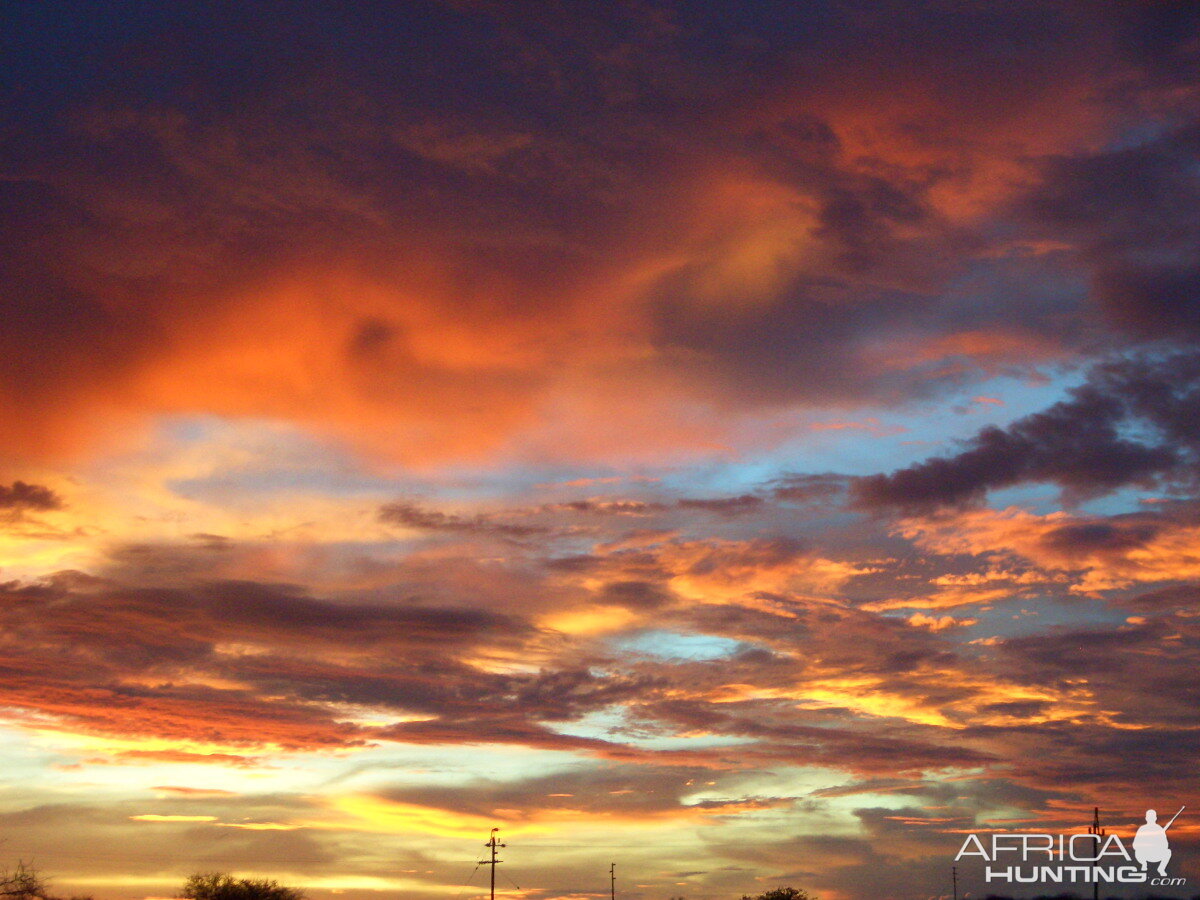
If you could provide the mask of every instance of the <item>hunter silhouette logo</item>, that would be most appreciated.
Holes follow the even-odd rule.
[[[1166,866],[1172,856],[1166,832],[1186,806],[1181,808],[1164,827],[1157,825],[1157,812],[1152,809],[1145,811],[1145,824],[1139,827],[1132,843],[1135,857],[1145,871],[1150,863],[1157,863],[1159,876],[1166,876]]]

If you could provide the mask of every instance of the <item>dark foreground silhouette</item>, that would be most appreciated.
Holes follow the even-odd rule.
[[[188,900],[307,900],[302,890],[281,885],[276,880],[238,878],[226,873],[195,873],[187,879],[177,895]],[[0,900],[94,900],[89,896],[74,895],[65,897],[53,893],[46,878],[35,869],[19,862],[14,869],[0,869]],[[804,890],[788,886],[771,889],[755,895],[742,895],[741,900],[820,900]],[[1072,893],[1041,894],[1021,900],[1091,900]],[[1141,896],[1138,900],[1178,900],[1178,898],[1150,894]],[[1008,895],[988,894],[982,900],[1016,900]],[[1110,897],[1103,900],[1124,900],[1124,898]],[[668,900],[686,900],[682,897],[673,897]],[[1199,893],[1189,900],[1200,900]]]

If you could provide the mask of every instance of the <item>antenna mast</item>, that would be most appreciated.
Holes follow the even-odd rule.
[[[506,847],[506,843],[499,843],[497,839],[498,828],[491,829],[490,839],[484,846],[490,849],[490,859],[480,861],[478,865],[486,865],[490,866],[490,896],[491,900],[495,900],[495,890],[496,866],[503,861],[497,858],[497,849]]]
[[[615,900],[615,862],[610,864],[610,900]]]
[[[1099,856],[1100,851],[1106,831],[1100,827],[1098,811],[1098,807],[1094,807],[1094,813],[1093,822],[1088,830],[1088,834],[1097,836],[1096,854]],[[1098,893],[1099,880],[1093,867],[1093,900],[1099,900]]]

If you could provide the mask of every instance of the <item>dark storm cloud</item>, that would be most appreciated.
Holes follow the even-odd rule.
[[[1149,133],[1132,137],[1132,145],[1097,154],[1057,159],[1048,165],[1044,184],[1020,208],[1031,229],[1059,241],[1070,240],[1075,246],[1075,254],[1091,274],[1096,301],[1112,323],[1137,335],[1155,339],[1193,339],[1200,330],[1200,228],[1196,228],[1195,209],[1200,203],[1200,177],[1195,172],[1200,153],[1200,119],[1179,128],[1144,126]],[[1192,66],[1200,62],[1193,47]]]
[[[1139,515],[1140,521],[1116,520],[1076,523],[1053,529],[1043,537],[1043,543],[1050,549],[1063,554],[1078,553],[1082,555],[1104,551],[1127,552],[1143,547],[1161,531],[1160,523],[1149,521]]]
[[[523,709],[536,709],[540,718],[555,721],[574,720],[585,712],[615,704],[625,704],[652,691],[656,687],[666,687],[666,681],[660,676],[599,676],[587,668],[564,668],[556,671],[544,671],[531,676],[512,676],[506,679],[499,700]]]
[[[10,706],[52,715],[85,729],[104,733],[161,735],[237,744],[279,743],[287,747],[361,743],[367,731],[347,723],[331,704],[357,703],[442,712],[471,709],[497,695],[521,691],[532,708],[536,699],[552,704],[550,715],[568,715],[575,707],[586,707],[585,684],[566,676],[560,691],[532,680],[515,686],[454,659],[482,645],[498,650],[530,636],[530,626],[517,619],[480,610],[349,604],[316,599],[293,590],[251,583],[224,583],[185,589],[142,590],[102,581],[65,578],[43,586],[7,585],[1,598],[5,632],[0,659]],[[206,683],[215,677],[231,686],[213,688]],[[229,647],[254,647],[248,653]]]
[[[1150,731],[1185,727],[1193,717],[1200,690],[1191,674],[1200,653],[1200,630],[1187,612],[1141,618],[1115,629],[1058,629],[1048,633],[1008,639],[1001,646],[1001,654],[1014,665],[1013,674],[1047,683],[1084,677],[1103,708],[1114,710],[1119,720],[1155,725]]]
[[[39,587],[9,587],[5,604],[15,627],[25,627],[64,638],[71,637],[86,641],[97,649],[104,648],[112,635],[147,647],[147,658],[153,658],[158,651],[157,639],[189,636],[198,643],[237,633],[252,641],[257,635],[298,644],[388,641],[399,635],[412,645],[441,646],[451,637],[462,646],[528,632],[529,626],[521,620],[483,610],[351,604],[313,598],[295,588],[249,582],[226,582],[176,589],[145,590],[97,581],[79,583],[68,576]],[[37,610],[52,609],[56,614],[45,622],[36,616]]]
[[[1194,721],[1194,711],[1200,699],[1193,674],[1200,651],[1200,639],[1190,607],[1178,615],[1160,615],[1114,628],[1058,628],[1042,634],[1011,638],[997,645],[997,656],[986,664],[1020,683],[1071,690],[1084,684],[1090,702],[1098,713],[1082,719],[1028,720],[1022,715],[1004,724],[970,723],[961,735],[970,743],[988,747],[1009,759],[1022,761],[1013,768],[1021,783],[1050,790],[1062,789],[1111,797],[1113,806],[1136,807],[1142,794],[1168,792],[1183,794],[1198,789],[1196,778],[1180,769],[1175,753]]]
[[[1123,598],[1117,602],[1136,611],[1157,613],[1166,612],[1181,612],[1200,607],[1200,585],[1190,584],[1172,586],[1138,594],[1134,596]]]
[[[580,532],[580,527],[597,530],[612,527],[608,521],[614,518],[652,518],[667,524],[685,517],[687,513],[700,512],[731,518],[762,511],[766,503],[764,497],[754,494],[743,494],[735,496],[684,497],[671,501],[664,500],[621,498],[593,498],[564,500],[533,507],[520,507],[467,515],[452,513],[406,501],[395,501],[379,507],[378,518],[382,522],[427,532],[518,539],[539,537],[547,540]]]
[[[951,457],[934,458],[894,473],[860,478],[851,486],[855,499],[862,506],[920,510],[979,501],[991,490],[1036,481],[1058,483],[1068,498],[1085,498],[1106,493],[1126,485],[1196,484],[1200,446],[1194,426],[1200,407],[1200,355],[1192,351],[1168,351],[1123,358],[1093,368],[1085,384],[1073,390],[1071,398],[1003,428],[989,427],[979,432],[961,453]]]
[[[42,512],[63,509],[63,501],[57,493],[47,487],[18,480],[7,486],[0,484],[0,513],[5,511],[18,514],[29,511]]]
[[[1176,726],[1162,724],[1146,730],[1130,730],[1076,723],[1047,723],[1003,728],[974,728],[964,734],[965,738],[993,743],[1004,748],[1003,753],[1013,758],[1035,753],[1039,758],[1019,766],[1019,777],[1024,783],[1049,790],[1064,788],[1079,796],[1112,798],[1112,806],[1134,812],[1147,796],[1193,796],[1200,787],[1200,780],[1180,765],[1174,754],[1191,730],[1187,723]]]
[[[602,588],[598,597],[604,602],[609,602],[634,610],[652,610],[674,602],[670,592],[661,586],[647,581],[629,580],[607,582]]]
[[[497,521],[481,514],[466,517],[429,509],[407,502],[393,502],[382,507],[379,512],[379,520],[387,523],[426,531],[489,535],[511,538],[526,538],[545,533],[546,529],[533,525],[521,525]]]
[[[781,501],[798,504],[829,504],[842,495],[850,482],[849,477],[833,473],[821,474],[792,474],[781,477],[770,485],[772,497]]]

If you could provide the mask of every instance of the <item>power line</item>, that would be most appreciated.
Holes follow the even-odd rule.
[[[460,892],[456,898],[456,900],[462,900],[463,895],[465,894],[470,884],[478,870],[480,863],[477,863],[474,868],[470,876],[464,884]]]

